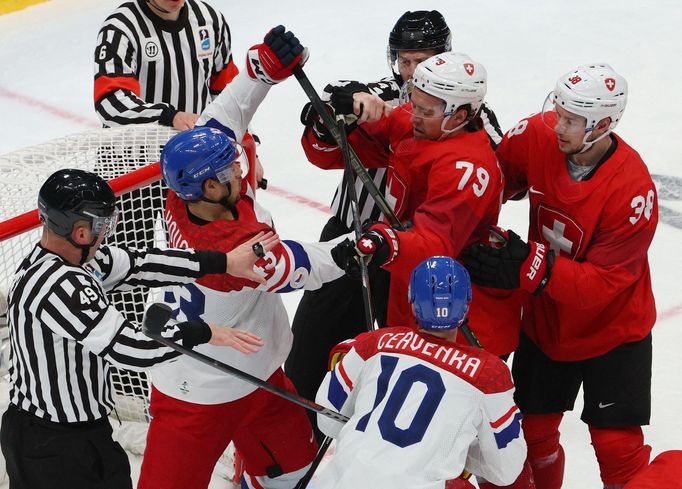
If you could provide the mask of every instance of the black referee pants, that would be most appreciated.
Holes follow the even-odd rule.
[[[10,404],[9,409],[3,414],[0,435],[0,442],[5,459],[11,489],[132,489],[130,474],[130,467],[126,453],[111,437],[112,429],[107,418],[93,422],[81,423],[55,423],[43,420]]]
[[[361,282],[344,276],[334,281],[324,284],[319,290],[305,291],[292,322],[293,342],[291,351],[285,363],[285,371],[301,395],[313,400],[328,368],[328,361],[330,350],[340,342],[354,337],[366,330]],[[385,325],[390,274],[381,268],[370,277],[372,296],[372,302],[377,322],[380,327]],[[326,224],[321,234],[320,241],[328,241],[349,231],[335,215]],[[317,421],[315,412],[307,411],[319,442],[324,436],[317,428]]]

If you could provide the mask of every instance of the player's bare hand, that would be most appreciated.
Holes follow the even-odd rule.
[[[195,125],[200,115],[194,113],[184,112],[179,111],[175,115],[173,119],[173,127],[178,130],[181,131],[193,128]]]
[[[217,346],[227,346],[246,354],[254,353],[259,351],[260,347],[264,345],[262,338],[252,333],[233,328],[214,325],[209,325],[212,334],[209,344]]]
[[[254,245],[261,245],[255,248],[261,250],[264,255],[278,245],[280,241],[277,233],[270,231],[268,232],[261,232],[256,235],[227,253],[228,265],[227,273],[236,277],[245,278],[263,285],[266,281],[262,276],[255,272],[253,268],[257,260],[261,258],[256,252]]]
[[[360,124],[367,122],[378,121],[381,117],[389,115],[393,108],[376,95],[363,92],[355,92],[353,95],[353,112],[358,118],[357,123]]]

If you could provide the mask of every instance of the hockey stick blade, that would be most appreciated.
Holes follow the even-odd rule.
[[[153,303],[147,310],[144,315],[142,328],[144,333],[148,336],[160,335],[165,325],[170,319],[172,315],[172,310],[168,305],[161,303]]]
[[[284,389],[269,383],[241,370],[219,361],[202,353],[185,347],[174,342],[167,338],[161,336],[160,331],[154,332],[145,327],[143,331],[147,336],[168,347],[176,351],[223,372],[239,378],[273,394],[299,405],[306,409],[310,410],[327,417],[343,423],[347,422],[349,418],[341,413],[327,408],[293,392]],[[166,317],[160,314],[155,318],[162,320]],[[170,317],[170,308],[169,307],[167,315],[166,322]],[[153,304],[160,306],[166,306],[162,304]],[[145,317],[145,326],[148,320]],[[149,318],[153,321],[155,317]]]

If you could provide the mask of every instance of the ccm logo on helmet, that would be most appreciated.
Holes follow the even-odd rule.
[[[546,249],[545,244],[537,243],[535,254],[530,265],[530,269],[526,276],[529,280],[533,280],[539,271],[546,253]]]

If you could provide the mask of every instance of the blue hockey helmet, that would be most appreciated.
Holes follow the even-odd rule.
[[[412,307],[415,318],[418,324],[422,329],[435,331],[455,329],[462,325],[465,319],[472,296],[470,277],[466,269],[452,258],[443,256],[434,256],[423,261],[412,271],[408,292],[408,299]]]
[[[238,152],[235,144],[224,132],[218,129],[204,126],[186,130],[172,137],[166,144],[161,154],[160,162],[162,175],[166,185],[176,193],[182,200],[193,201],[200,200],[203,196],[203,182],[210,178],[214,178],[225,184],[229,182],[232,174],[232,164],[238,157]]]

